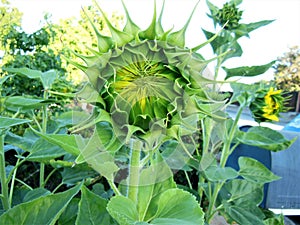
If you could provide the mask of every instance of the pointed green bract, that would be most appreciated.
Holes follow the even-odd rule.
[[[164,34],[164,30],[162,26],[162,20],[165,3],[165,0],[163,2],[163,3],[159,17],[157,22],[156,31],[157,35],[159,36]]]
[[[112,37],[105,36],[100,33],[88,15],[84,9],[84,12],[93,28],[97,38],[98,44],[98,48],[100,52],[106,52],[113,46],[113,42],[111,38]]]
[[[157,23],[156,18],[156,1],[154,1],[154,11],[152,20],[150,25],[145,31],[141,32],[140,36],[145,39],[149,39],[151,40],[155,39],[157,35],[156,34],[156,27]]]
[[[195,11],[198,4],[199,4],[199,0],[198,2],[194,8],[189,18],[184,26],[178,31],[170,34],[168,37],[167,41],[171,44],[176,46],[176,45],[183,48],[185,45],[185,34],[189,24]]]
[[[133,34],[137,34],[140,30],[140,29],[132,20],[125,4],[123,0],[122,1],[123,7],[126,15],[127,21],[123,30],[124,32]]]
[[[133,35],[129,33],[123,32],[119,30],[112,25],[107,17],[104,12],[96,1],[93,1],[96,5],[98,9],[99,9],[103,16],[111,33],[113,42],[119,47],[124,45],[133,39]]]

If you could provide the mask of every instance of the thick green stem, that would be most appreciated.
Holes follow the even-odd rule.
[[[17,168],[19,168],[15,166],[15,167],[11,181],[10,190],[9,197],[9,201],[12,202],[13,194],[14,190],[14,186],[17,172]],[[16,164],[17,165],[19,164],[20,160],[18,157]],[[9,178],[8,176],[8,180],[9,182]]]
[[[42,119],[42,133],[45,134],[47,133],[48,114],[47,109],[47,105],[44,105],[42,109],[43,110]],[[39,175],[40,183],[40,187],[44,187],[45,183],[45,165],[44,163],[40,163],[40,177]],[[46,100],[48,99],[48,93],[45,89],[44,92],[43,98]]]
[[[213,218],[215,212],[214,210],[214,206],[218,196],[218,192],[219,193],[221,189],[224,184],[224,182],[220,182],[222,183],[218,183],[214,186],[213,193],[213,194],[209,200],[209,204],[208,209],[206,213],[206,221],[209,225],[210,220]]]
[[[224,167],[231,152],[230,150],[232,141],[233,141],[236,130],[238,127],[238,123],[243,111],[245,107],[244,105],[241,105],[239,108],[233,123],[230,130],[228,137],[224,142],[223,149],[222,147],[222,152],[220,162],[220,167]]]
[[[2,198],[1,198],[4,211],[10,209],[9,195],[6,176],[5,163],[4,146],[4,136],[2,135],[0,135],[0,172],[1,190]]]
[[[129,173],[128,193],[128,197],[135,202],[137,202],[138,190],[139,181],[140,171],[140,156],[142,145],[142,143],[138,140],[131,140],[131,153]]]

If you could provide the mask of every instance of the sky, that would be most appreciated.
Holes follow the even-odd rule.
[[[229,60],[225,66],[230,68],[232,67],[258,65],[266,64],[280,56],[287,51],[289,47],[296,45],[300,46],[300,0],[243,0],[240,9],[244,11],[242,23],[256,22],[262,20],[276,20],[268,25],[250,33],[250,38],[241,38],[240,43],[244,52],[242,57]],[[81,7],[87,5],[91,5],[91,0],[10,0],[11,5],[18,8],[23,14],[22,28],[27,32],[33,32],[39,28],[45,12],[52,14],[52,21],[56,22],[62,19],[74,16],[79,16]],[[164,14],[162,22],[165,29],[166,30],[174,26],[174,30],[179,29],[184,25],[198,0],[166,0]],[[212,21],[206,15],[208,11],[205,0],[200,0],[192,19],[186,34],[186,42],[188,47],[193,47],[205,41],[201,28],[213,31]],[[151,21],[153,10],[153,0],[124,0],[127,7],[134,22],[142,28],[147,28]],[[123,13],[121,0],[97,0],[98,3],[105,12],[109,14],[115,11]],[[221,8],[225,0],[209,0],[214,4]],[[269,70],[266,74],[258,79],[271,79],[273,72]],[[157,8],[159,13],[162,4],[162,0],[157,0]],[[210,49],[205,54],[212,56]]]

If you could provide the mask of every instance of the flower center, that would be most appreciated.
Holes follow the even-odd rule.
[[[174,92],[170,97],[167,93],[173,92],[173,81],[166,78],[164,74],[169,71],[160,63],[151,62],[143,61],[141,62],[137,62],[123,67],[116,72],[116,81],[111,85],[114,89],[120,96],[133,106],[137,103],[139,104],[142,112],[145,112],[146,105],[150,106],[154,99],[158,99],[171,100],[174,96]]]

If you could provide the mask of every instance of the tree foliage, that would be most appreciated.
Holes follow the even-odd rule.
[[[104,35],[110,35],[109,29],[105,23],[102,15],[94,7],[90,6],[86,6],[80,13],[80,17],[78,18],[73,17],[65,19],[61,19],[58,24],[52,24],[52,28],[55,32],[54,39],[50,46],[59,54],[63,54],[67,58],[79,63],[78,57],[75,56],[74,53],[79,54],[88,55],[90,51],[88,51],[87,46],[93,48],[97,48],[97,43],[95,42],[97,39],[89,21],[89,19],[93,22],[98,30]],[[63,64],[67,71],[69,78],[76,83],[80,83],[83,78],[83,73],[77,69],[71,64],[64,60],[63,59]],[[110,17],[110,22],[116,26],[116,27],[120,27],[123,22],[123,15],[122,15],[114,11]]]
[[[284,53],[280,58],[279,56],[274,67],[275,71],[274,75],[275,79],[276,87],[277,85],[278,89],[282,89],[287,92],[300,91],[300,48],[297,46],[295,46],[290,48],[288,52]]]
[[[5,0],[1,0],[0,5],[0,32],[1,36],[7,35],[10,31],[11,27],[16,26],[14,25],[19,26],[21,25],[21,20],[22,14],[17,8],[11,7],[9,1]],[[4,50],[1,48],[2,46],[1,40],[0,39],[0,49],[0,50]]]

